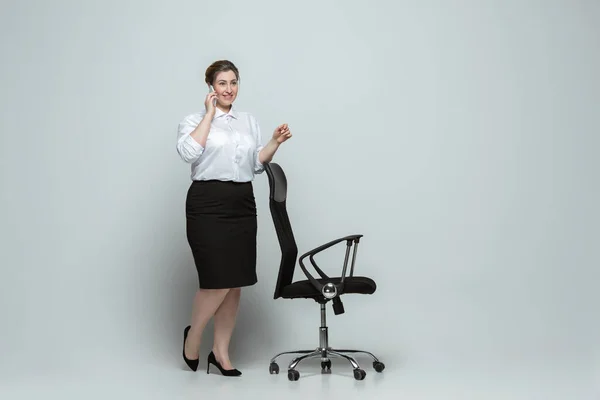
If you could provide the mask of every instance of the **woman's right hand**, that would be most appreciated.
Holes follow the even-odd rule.
[[[205,106],[207,113],[208,114],[212,114],[213,116],[216,111],[215,103],[217,98],[216,92],[212,91],[207,94],[207,95],[205,99]]]

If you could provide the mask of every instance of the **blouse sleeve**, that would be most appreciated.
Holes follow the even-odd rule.
[[[254,153],[255,157],[254,168],[254,174],[261,174],[264,170],[264,165],[260,161],[259,152],[265,147],[262,143],[262,139],[261,134],[260,127],[256,118],[252,117],[252,128],[254,136],[256,143],[256,149]]]
[[[190,135],[198,125],[199,121],[197,123],[191,115],[186,117],[179,123],[178,128],[177,143],[176,148],[178,153],[182,160],[188,163],[193,163],[201,156],[204,151],[204,147],[201,145],[193,138]]]

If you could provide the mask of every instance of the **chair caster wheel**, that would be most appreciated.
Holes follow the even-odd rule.
[[[292,369],[288,370],[288,379],[291,381],[296,381],[299,379],[300,375],[300,374],[297,370],[293,370]]]
[[[321,364],[321,373],[324,374],[330,374],[331,372],[331,360],[327,360],[329,361],[322,361]]]
[[[273,362],[272,362],[269,367],[269,373],[272,374],[279,374],[279,367],[277,363]]]
[[[376,371],[380,373],[381,372],[385,369],[385,365],[382,362],[376,361],[373,362],[373,367]]]
[[[356,380],[364,380],[365,376],[366,378],[366,373],[364,370],[360,369],[355,369],[354,372],[354,376]]]

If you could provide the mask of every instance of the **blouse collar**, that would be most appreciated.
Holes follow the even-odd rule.
[[[215,118],[219,118],[224,116],[229,115],[234,118],[237,119],[239,118],[239,114],[234,105],[233,104],[229,112],[227,113],[223,112],[221,109],[217,108],[216,109]]]

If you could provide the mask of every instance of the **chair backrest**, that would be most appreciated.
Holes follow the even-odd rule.
[[[285,286],[292,283],[294,273],[298,254],[298,250],[297,246],[287,212],[286,206],[287,194],[287,180],[283,169],[276,163],[271,162],[264,165],[268,177],[270,188],[269,205],[281,251],[281,258],[278,276],[274,293],[274,299],[281,297],[282,291]]]

